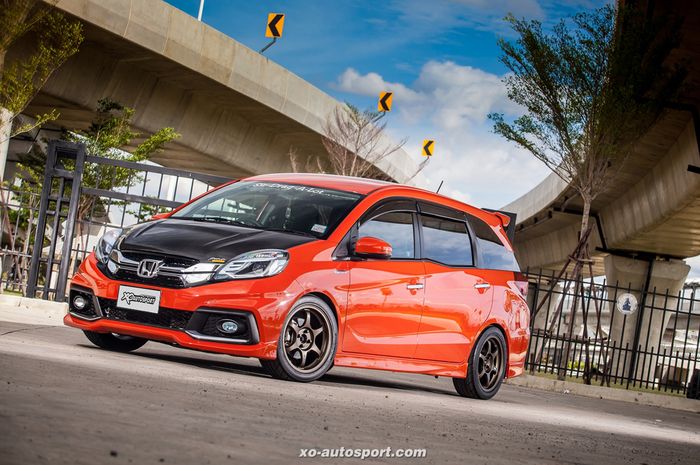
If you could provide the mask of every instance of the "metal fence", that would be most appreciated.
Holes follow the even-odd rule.
[[[24,167],[14,168],[15,175],[1,187],[0,228],[2,235],[0,254],[1,271],[0,284],[4,290],[28,296],[61,301],[64,297],[69,278],[93,248],[99,238],[110,229],[123,228],[145,220],[158,213],[170,210],[218,185],[227,182],[228,178],[163,167],[150,163],[136,163],[117,158],[101,158],[87,155],[82,144],[54,141],[49,144],[44,176],[32,175]]]
[[[696,287],[686,287],[674,294],[666,290],[651,289],[646,292],[616,283],[609,283],[602,279],[587,279],[576,300],[574,294],[575,285],[566,274],[557,282],[554,274],[527,272],[530,282],[529,303],[533,313],[531,320],[531,338],[526,368],[532,373],[556,375],[561,378],[575,378],[594,384],[686,394],[693,372],[699,369],[700,295]],[[538,313],[534,312],[551,289],[551,297],[545,300]]]

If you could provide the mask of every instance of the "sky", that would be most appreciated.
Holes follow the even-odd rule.
[[[361,108],[376,107],[379,91],[394,91],[392,112],[387,116],[388,131],[395,141],[407,139],[405,149],[417,164],[421,162],[420,147],[424,139],[435,139],[434,156],[423,173],[429,189],[435,189],[444,181],[441,192],[482,207],[499,208],[528,191],[549,173],[539,161],[493,133],[488,113],[497,112],[516,117],[520,109],[508,100],[501,80],[507,69],[499,61],[498,37],[513,38],[503,18],[507,13],[552,24],[580,10],[594,8],[605,3],[599,0],[430,0],[340,1],[205,0],[203,21],[256,51],[267,43],[264,32],[268,12],[286,13],[283,37],[264,54],[337,99],[355,104]],[[197,16],[200,0],[166,0],[192,16]]]
[[[376,108],[378,94],[383,91],[394,91],[392,112],[386,118],[389,133],[396,141],[407,139],[405,150],[417,163],[421,163],[420,148],[424,139],[435,139],[434,155],[423,172],[428,188],[435,189],[444,181],[441,192],[480,207],[500,208],[527,192],[549,174],[548,169],[532,156],[494,133],[487,115],[495,111],[515,118],[523,110],[508,100],[502,78],[508,71],[500,62],[499,39],[512,40],[514,35],[503,19],[508,12],[520,17],[539,20],[548,28],[577,12],[603,6],[607,0],[355,0],[333,1],[307,0],[205,0],[203,21],[256,51],[268,44],[264,34],[268,12],[286,14],[283,36],[265,55],[337,99],[350,102],[362,108]],[[178,8],[196,17],[200,0],[166,0]],[[700,257],[688,260],[693,266],[690,277],[700,278]]]

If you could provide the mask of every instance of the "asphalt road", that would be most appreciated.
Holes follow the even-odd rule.
[[[657,408],[505,386],[493,400],[485,402],[459,398],[454,392],[449,379],[335,368],[324,379],[307,385],[274,380],[263,374],[256,361],[199,353],[152,343],[132,354],[112,353],[93,348],[79,331],[62,327],[42,327],[0,322],[0,464],[132,464],[359,463],[358,459],[299,458],[301,448],[427,448],[426,459],[366,459],[363,463],[502,463],[653,464],[700,463],[700,415]]]

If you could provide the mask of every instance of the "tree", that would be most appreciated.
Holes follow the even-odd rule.
[[[40,0],[1,0],[0,7],[0,182],[3,179],[9,141],[13,136],[39,126],[58,117],[56,110],[37,116],[35,122],[12,130],[13,122],[16,116],[23,112],[51,75],[57,69],[71,56],[76,53],[83,39],[81,22],[67,19],[62,13],[40,5]],[[32,41],[32,49],[28,55],[6,63],[8,49],[21,38],[30,34]]]
[[[309,156],[304,159],[294,147],[290,148],[289,155],[293,171],[316,171],[348,176],[363,177],[386,180],[391,179],[376,166],[381,162],[400,150],[406,143],[405,139],[396,144],[389,143],[385,135],[387,122],[380,122],[382,113],[371,110],[361,110],[347,102],[344,106],[336,107],[324,123],[322,141],[328,155],[327,161],[318,156]],[[409,180],[416,176],[427,164],[427,158],[412,175]]]
[[[503,53],[501,61],[510,71],[504,80],[510,99],[524,108],[526,113],[513,121],[506,121],[502,114],[491,114],[495,132],[527,150],[576,190],[583,203],[579,243],[573,256],[574,265],[572,281],[576,284],[575,300],[581,290],[580,280],[583,264],[589,263],[588,243],[590,235],[589,218],[593,201],[609,188],[614,175],[621,168],[637,141],[658,120],[669,101],[675,96],[685,77],[685,71],[681,66],[667,67],[664,62],[678,42],[678,21],[648,15],[635,4],[625,2],[616,8],[611,5],[573,16],[570,23],[562,21],[554,27],[551,33],[545,33],[540,22],[515,19],[511,14],[506,18],[518,36],[515,42],[500,40],[499,45]],[[576,317],[572,312],[571,332]],[[574,299],[573,313],[577,307]]]

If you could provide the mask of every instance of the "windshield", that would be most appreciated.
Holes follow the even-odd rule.
[[[170,218],[175,218],[226,223],[266,230],[273,230],[322,238],[327,237],[353,207],[361,197],[357,194],[336,190],[293,184],[244,181],[232,184],[203,197],[173,214]]]

